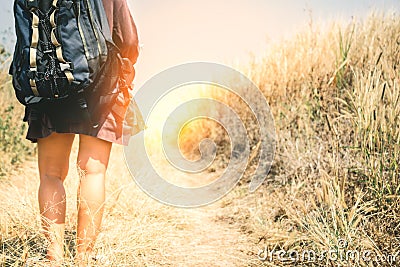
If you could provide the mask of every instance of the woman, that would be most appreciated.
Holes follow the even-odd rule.
[[[77,163],[80,175],[80,182],[78,190],[77,254],[76,259],[81,266],[85,266],[85,261],[92,250],[99,232],[103,213],[105,197],[105,174],[107,169],[112,143],[122,144],[126,145],[128,140],[127,135],[134,135],[143,129],[144,125],[140,112],[133,101],[129,107],[125,105],[119,106],[119,110],[123,109],[123,113],[136,117],[137,124],[131,125],[125,123],[121,117],[121,112],[116,113],[114,108],[106,114],[102,114],[105,119],[96,131],[88,130],[87,125],[52,120],[51,114],[39,113],[27,109],[25,119],[29,124],[27,139],[38,143],[38,161],[40,177],[40,185],[38,195],[40,211],[42,216],[42,223],[49,245],[46,258],[52,261],[52,266],[58,265],[62,262],[64,255],[63,243],[66,207],[66,197],[63,183],[67,175],[69,167],[69,158],[75,134],[79,134],[79,149]],[[102,0],[112,34],[113,40],[120,50],[122,57],[127,58],[134,64],[138,56],[138,41],[136,27],[125,0]],[[126,95],[120,93],[119,99],[126,100]],[[90,99],[90,93],[86,96]]]

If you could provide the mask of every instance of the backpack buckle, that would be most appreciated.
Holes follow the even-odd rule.
[[[74,70],[74,66],[72,62],[61,63],[61,62],[59,63],[61,71],[63,71],[67,70],[72,71]]]
[[[34,80],[36,77],[37,72],[37,68],[29,68],[31,69],[27,72],[26,76],[27,74],[27,76],[30,80]]]

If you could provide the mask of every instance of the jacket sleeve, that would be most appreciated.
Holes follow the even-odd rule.
[[[139,43],[136,25],[133,19],[128,6],[126,0],[102,0],[104,8],[106,12],[112,36],[114,42],[120,50],[122,57],[129,58],[134,65],[137,60],[139,53]]]

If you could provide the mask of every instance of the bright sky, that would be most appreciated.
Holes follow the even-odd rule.
[[[310,20],[310,11],[314,23],[326,22],[334,19],[338,19],[350,21],[351,17],[364,17],[373,9],[400,12],[400,0],[394,0],[261,0],[128,0],[131,10],[139,31],[140,41],[144,46],[136,66],[137,70],[136,84],[138,88],[148,79],[162,70],[181,63],[195,61],[210,61],[228,64],[237,61],[247,61],[249,52],[262,53],[270,42],[289,36],[298,30],[305,27]],[[4,34],[5,30],[13,28],[13,20],[11,11],[13,0],[2,1],[9,3],[0,10],[0,29],[3,43],[12,41],[12,34]]]

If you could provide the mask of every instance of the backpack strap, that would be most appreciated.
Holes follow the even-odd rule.
[[[30,49],[30,70],[28,75],[30,80],[30,85],[33,92],[35,96],[39,96],[39,91],[38,91],[35,78],[37,77],[37,52],[39,40],[39,25],[41,22],[38,9],[39,9],[39,0],[26,0],[26,5],[27,9],[31,12],[32,16],[32,39]],[[50,36],[50,40],[55,47],[56,56],[59,62],[61,69],[69,83],[72,84],[75,79],[72,73],[73,68],[73,64],[65,60],[63,56],[62,44],[58,40],[56,36],[57,23],[56,22],[56,13],[59,9],[59,6],[65,4],[71,9],[73,1],[57,0],[52,0],[52,8],[49,14],[46,14],[44,19],[49,20],[51,28]]]
[[[61,69],[64,73],[69,83],[72,84],[72,83],[75,79],[71,71],[73,68],[72,62],[68,62],[64,59],[63,54],[62,47],[61,43],[57,40],[56,34],[57,23],[56,25],[55,14],[58,9],[59,9],[59,5],[64,4],[67,2],[67,8],[71,8],[73,3],[72,1],[57,0],[53,0],[53,11],[49,14],[50,22],[52,28],[51,33],[51,41],[56,48],[56,56],[60,63],[60,67]]]
[[[39,96],[39,94],[36,83],[35,78],[35,76],[37,72],[37,59],[36,61],[37,50],[39,39],[39,24],[40,20],[38,14],[37,15],[38,4],[38,0],[28,0],[27,3],[27,7],[30,11],[32,15],[32,37],[30,49],[30,78],[30,84],[32,91],[33,92],[35,96]]]

